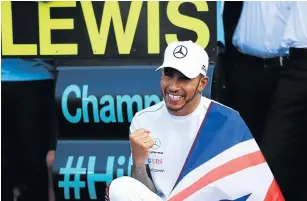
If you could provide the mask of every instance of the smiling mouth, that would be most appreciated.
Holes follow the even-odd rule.
[[[176,95],[169,92],[166,92],[166,95],[167,99],[173,102],[177,102],[181,100],[184,96],[180,95]]]

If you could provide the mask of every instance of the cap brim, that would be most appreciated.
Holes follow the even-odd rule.
[[[154,71],[158,71],[164,68],[172,68],[177,70],[183,74],[187,77],[191,79],[192,79],[198,76],[200,74],[198,73],[195,75],[193,75],[190,71],[186,70],[186,71],[181,68],[178,66],[174,67],[176,66],[167,65],[163,65],[159,67]]]
[[[161,66],[155,69],[157,70],[154,71],[158,71],[165,67],[166,66]]]

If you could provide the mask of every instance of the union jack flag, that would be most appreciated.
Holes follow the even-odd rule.
[[[202,200],[219,201],[284,201],[284,198],[262,153],[244,121],[237,112],[213,101],[212,101],[192,147],[171,194],[167,201],[198,201]]]

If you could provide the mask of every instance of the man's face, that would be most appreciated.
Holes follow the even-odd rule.
[[[195,103],[194,98],[195,100],[200,90],[201,92],[207,83],[207,78],[203,77],[200,75],[193,79],[189,79],[180,72],[172,68],[164,68],[162,73],[161,82],[161,91],[166,103],[168,110],[174,113],[184,110],[189,110],[184,113],[189,113],[190,108],[193,109],[193,104]]]

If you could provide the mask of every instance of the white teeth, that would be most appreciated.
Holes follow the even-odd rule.
[[[169,97],[174,100],[179,100],[181,96],[177,96],[169,94]]]

